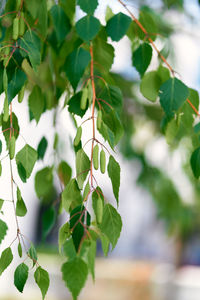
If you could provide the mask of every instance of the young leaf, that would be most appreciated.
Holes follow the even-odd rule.
[[[68,162],[62,161],[61,161],[58,167],[58,175],[62,183],[66,186],[70,180],[71,179],[72,171],[71,167],[66,163]]]
[[[62,205],[66,211],[67,212],[69,212],[69,209],[72,203],[73,203],[76,205],[77,205],[81,204],[82,200],[81,194],[77,183],[76,179],[73,179],[69,181],[69,182],[66,186],[63,192],[62,193]]]
[[[74,90],[76,90],[78,84],[83,74],[91,59],[89,52],[80,47],[76,49],[71,53],[69,55],[66,59],[66,61],[64,65],[64,70]]]
[[[70,22],[64,11],[61,6],[57,5],[55,5],[51,8],[50,12],[55,30],[57,39],[59,43],[59,44],[63,42],[66,36],[69,32],[71,28]]]
[[[118,198],[120,182],[120,167],[118,163],[114,158],[113,156],[110,156],[108,166],[107,165],[108,174],[111,180],[112,184],[113,192],[116,199],[118,205]]]
[[[93,16],[89,15],[86,15],[86,16],[80,19],[76,24],[76,30],[78,34],[84,41],[88,42],[94,39],[94,38],[98,33],[100,29],[101,25],[98,19]]]
[[[148,43],[144,43],[140,45],[133,53],[132,59],[133,65],[139,73],[141,77],[143,76],[147,69],[151,61],[152,55],[152,48]]]
[[[88,14],[93,14],[96,9],[98,5],[98,0],[78,0],[77,3],[83,11],[87,13]]]
[[[20,292],[22,293],[26,282],[28,277],[28,270],[29,270],[27,265],[23,263],[21,263],[16,269],[14,275],[14,284],[19,291]]]
[[[95,280],[95,266],[96,250],[96,241],[91,240],[89,249],[88,254],[88,268],[92,275],[93,280]]]
[[[28,252],[29,255],[33,262],[33,267],[34,267],[37,261],[37,253],[35,248],[33,244],[31,242],[31,246]]]
[[[121,217],[116,210],[111,204],[106,204],[104,207],[103,215],[103,219],[101,225],[100,223],[100,228],[102,232],[106,235],[111,243],[113,248],[114,248],[117,242],[121,232],[122,224]]]
[[[189,91],[186,85],[176,78],[171,78],[164,83],[163,83],[161,87],[160,88],[160,94],[159,92],[160,99],[160,103],[163,109],[168,117],[172,117],[173,116],[175,111],[176,111],[183,105],[189,94]]]
[[[18,252],[20,259],[22,256],[22,247],[20,241],[18,244]]]
[[[74,300],[77,300],[77,298],[81,290],[85,284],[88,274],[88,269],[86,264],[81,258],[77,257],[72,260],[67,262],[62,265],[62,270],[61,268],[62,273],[62,277],[67,287],[68,287],[72,294]]]
[[[29,100],[28,98],[29,103],[29,107],[37,123],[39,122],[42,112],[43,114],[45,103],[44,97],[43,95],[40,87],[38,86],[34,86],[34,87],[30,95],[29,96]]]
[[[44,299],[49,287],[49,281],[50,283],[49,276],[48,272],[40,267],[38,267],[35,272],[34,275],[35,281],[39,287],[41,291],[43,300],[44,300]]]
[[[3,221],[0,219],[0,245],[6,235],[6,233],[8,229],[7,224]],[[1,206],[0,204],[0,208],[1,210]],[[2,204],[3,206],[3,203]]]
[[[2,253],[0,259],[0,276],[4,271],[8,266],[9,266],[13,259],[13,255],[10,247],[6,248]]]
[[[159,89],[162,83],[160,77],[156,71],[152,71],[147,73],[146,73],[142,79],[140,85],[140,90],[143,96],[149,100],[153,102],[154,102],[157,100],[159,92]]]
[[[107,21],[106,29],[108,36],[110,36],[113,41],[119,41],[126,33],[127,32],[131,22],[132,21],[130,17],[122,13],[119,13],[110,18],[108,22]]]
[[[36,161],[37,161],[37,154],[36,150],[31,147],[31,146],[27,144],[17,153],[16,158],[16,162],[18,166],[19,162],[24,168],[26,172],[26,178],[29,178],[31,174]]]
[[[68,222],[64,224],[59,230],[59,237],[58,239],[59,251],[61,254],[61,249],[63,245],[70,236],[71,234],[70,230],[70,226]]]
[[[90,168],[90,161],[88,157],[83,150],[84,149],[81,149],[77,152],[76,157],[76,168],[77,180],[79,188],[82,189],[83,187],[84,182],[86,178]]]
[[[198,179],[200,175],[200,147],[198,147],[192,154],[190,162],[193,173],[195,177],[196,178]]]
[[[48,143],[47,139],[44,137],[43,136],[39,143],[37,148],[38,160],[40,159],[43,160],[47,147]]]

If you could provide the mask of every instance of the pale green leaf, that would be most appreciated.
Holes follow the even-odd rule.
[[[92,275],[93,280],[95,280],[95,266],[96,250],[96,241],[91,240],[90,245],[88,252],[88,268]]]
[[[66,186],[63,192],[62,193],[62,205],[66,211],[67,212],[69,212],[69,209],[72,203],[76,203],[77,205],[81,203],[82,199],[82,197],[77,183],[76,179],[72,179]]]
[[[120,183],[120,167],[118,163],[114,158],[115,157],[111,156],[109,158],[109,162],[107,168],[109,177],[110,177],[112,184],[113,192],[118,204],[118,199]]]
[[[36,173],[35,180],[35,189],[36,193],[39,198],[43,198],[51,194],[53,186],[53,179],[52,168],[48,167],[46,167]]]
[[[42,295],[43,300],[44,299],[49,287],[49,281],[50,283],[49,276],[48,272],[40,267],[38,267],[35,272],[34,275],[35,281],[39,287],[41,291]]]
[[[100,228],[102,232],[106,235],[111,243],[113,248],[114,248],[119,238],[121,231],[122,226],[122,222],[121,217],[116,210],[111,204],[106,204],[104,207],[103,215],[103,219],[101,225],[100,223]]]
[[[70,226],[68,222],[64,224],[59,230],[59,237],[58,239],[59,251],[61,254],[61,249],[63,245],[70,236],[71,232],[70,234]]]
[[[153,102],[154,102],[157,100],[159,93],[159,89],[162,83],[162,82],[159,75],[158,75],[156,71],[152,71],[147,73],[146,73],[142,79],[140,85],[140,90],[143,96],[149,100]]]
[[[33,265],[34,267],[37,261],[37,253],[35,248],[33,244],[32,242],[30,248],[28,252],[29,256],[32,260],[33,261]]]
[[[14,275],[14,284],[18,290],[22,293],[26,282],[28,277],[28,270],[29,270],[27,265],[23,263],[21,263],[16,269]]]
[[[80,258],[78,257],[74,258],[74,259],[63,264],[62,267],[61,272],[62,270],[62,276],[65,283],[71,292],[74,300],[77,300],[77,298],[81,290],[85,284],[88,274],[88,269],[86,263]]]
[[[39,86],[34,86],[34,87],[30,95],[29,96],[29,100],[28,98],[29,103],[29,107],[37,123],[39,122],[42,112],[43,114],[45,103],[44,96]]]
[[[37,154],[36,150],[31,147],[31,146],[27,144],[17,153],[16,157],[16,161],[17,165],[20,164],[22,165],[26,172],[26,178],[29,178],[31,174],[36,161],[37,161]]]
[[[90,169],[90,161],[88,157],[85,153],[83,149],[81,149],[77,152],[76,157],[76,168],[77,180],[79,188],[82,189],[83,187],[84,182],[87,176]]]

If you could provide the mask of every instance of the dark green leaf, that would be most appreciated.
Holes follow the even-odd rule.
[[[28,277],[28,270],[29,270],[27,265],[23,263],[21,263],[16,269],[14,275],[14,283],[17,289],[22,293],[26,282]]]
[[[137,70],[139,72],[140,76],[143,76],[147,69],[151,61],[152,55],[152,48],[149,44],[145,43],[143,43],[133,52],[132,61],[133,65]]]
[[[198,179],[200,175],[200,147],[198,147],[192,154],[190,162],[191,166],[194,176]]]
[[[118,163],[114,158],[113,156],[110,156],[108,166],[107,165],[108,174],[111,180],[113,189],[113,192],[117,201],[117,205],[118,203],[118,198],[120,182],[120,167]]]
[[[17,165],[20,164],[22,165],[26,172],[26,178],[29,178],[31,174],[36,161],[37,161],[37,153],[30,145],[27,144],[17,153],[16,157],[16,161]]]
[[[81,106],[82,91],[81,91],[77,93],[73,96],[70,99],[68,103],[69,106],[68,109],[70,113],[73,113],[81,117],[83,117],[86,112],[86,111],[88,107],[88,104],[84,110],[82,108],[81,110],[80,104]]]
[[[77,152],[76,157],[76,168],[77,180],[79,188],[82,189],[83,187],[84,182],[87,176],[90,169],[90,161],[88,157],[84,151],[85,150],[81,149]]]
[[[43,136],[38,145],[37,151],[38,155],[38,161],[39,159],[43,160],[47,147],[48,143],[47,139],[44,137]]]
[[[98,63],[96,66],[101,72],[108,71],[109,71],[114,61],[114,50],[113,46],[109,44],[104,40],[99,37],[98,37],[94,40],[93,44],[94,54],[94,61]]]
[[[0,276],[4,271],[11,263],[13,259],[13,255],[10,247],[6,248],[2,253],[0,259]]]
[[[2,152],[2,141],[0,139],[0,155]]]
[[[83,11],[87,13],[88,14],[93,14],[98,5],[98,0],[78,0],[77,3]]]
[[[6,233],[8,229],[7,224],[3,221],[0,219],[0,245],[6,235]],[[3,204],[3,201],[2,203],[1,201],[2,205],[0,205],[0,210]]]
[[[23,71],[19,69],[15,69],[15,70],[14,74],[11,80],[9,81],[8,86],[7,92],[8,98],[8,103],[10,104],[17,94],[19,93],[21,89],[24,85],[26,80],[27,80],[27,76],[26,75]]]
[[[17,165],[17,167],[18,173],[22,181],[25,183],[27,178],[26,175],[26,171],[22,164],[19,162]]]
[[[100,223],[100,228],[103,233],[108,237],[110,242],[111,242],[113,248],[114,248],[117,242],[121,232],[122,224],[121,217],[116,210],[111,204],[107,204],[104,206],[103,219],[101,225]]]
[[[81,290],[85,284],[88,274],[88,269],[86,264],[81,258],[77,257],[72,260],[67,262],[62,265],[62,269],[61,269],[63,277],[64,282],[71,292],[73,296],[73,299],[76,300]]]
[[[79,47],[80,48],[75,49],[67,58],[64,66],[64,70],[74,90],[76,90],[78,84],[83,74],[91,59],[89,52]]]
[[[41,291],[43,300],[44,300],[44,299],[49,287],[49,281],[50,283],[49,276],[48,272],[40,267],[38,267],[35,272],[34,275],[35,280]]]
[[[82,199],[81,193],[80,192],[76,179],[72,179],[67,185],[62,193],[62,204],[67,213],[68,211],[69,213],[69,209],[71,205],[73,202],[78,205],[79,204],[81,203]]]
[[[126,33],[127,32],[131,22],[132,21],[130,17],[122,13],[119,13],[110,18],[106,26],[106,30],[109,37],[110,36],[113,41],[119,41]]]
[[[69,32],[71,28],[70,22],[63,9],[59,5],[55,5],[51,8],[50,13],[52,17],[53,23],[55,30],[57,39],[59,43],[62,43]]]
[[[78,34],[83,40],[88,42],[94,39],[94,38],[98,33],[100,29],[101,25],[98,19],[93,16],[89,15],[87,15],[79,20],[76,24],[76,30]]]
[[[28,98],[29,103],[29,107],[37,123],[38,123],[42,113],[43,113],[45,104],[44,95],[43,95],[41,90],[39,86],[34,86],[34,87],[30,95],[29,96],[29,100]]]
[[[189,94],[189,91],[186,85],[176,78],[171,78],[164,83],[163,83],[161,87],[160,88],[160,93],[159,93],[161,105],[166,114],[166,116],[171,117],[173,116],[175,111],[176,111],[183,105]]]
[[[51,207],[48,208],[44,213],[42,217],[42,235],[44,239],[47,237],[47,236],[51,231],[55,223],[56,219],[56,213],[55,208],[51,206]]]

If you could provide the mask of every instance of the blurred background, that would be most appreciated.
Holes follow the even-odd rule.
[[[112,69],[113,75],[124,96],[123,124],[125,129],[123,138],[116,151],[116,158],[121,166],[121,182],[119,211],[122,217],[123,225],[121,236],[115,249],[109,253],[108,258],[103,258],[100,245],[98,251],[98,258],[96,264],[96,279],[94,284],[90,278],[80,296],[81,300],[99,299],[110,300],[194,300],[199,299],[200,289],[200,186],[198,181],[194,179],[189,165],[192,146],[185,135],[187,128],[183,123],[181,129],[185,134],[172,135],[168,131],[166,139],[162,133],[162,121],[163,113],[158,105],[153,105],[142,97],[139,91],[139,74],[131,65],[131,46],[129,38],[125,37],[117,44],[109,41],[115,48],[115,59]],[[39,142],[44,135],[48,142],[47,153],[44,160],[37,164],[34,173],[28,181],[26,185],[18,183],[29,212],[19,225],[23,227],[24,235],[38,246],[40,264],[50,272],[51,284],[46,300],[66,300],[71,298],[61,279],[60,268],[64,258],[58,257],[57,238],[59,225],[65,222],[66,216],[62,215],[49,234],[45,242],[41,236],[41,228],[43,207],[37,198],[34,189],[34,177],[37,171],[46,166],[51,164],[55,157],[51,150],[55,132],[59,132],[59,157],[65,159],[71,167],[74,175],[74,154],[72,150],[72,143],[76,131],[66,109],[62,111],[60,106],[60,119],[53,128],[54,112],[48,111],[44,114],[37,126],[34,120],[29,123],[29,114],[25,100],[22,105],[15,101],[13,107],[17,116],[23,114],[23,118],[19,119],[21,132],[27,143],[37,148]],[[200,91],[200,6],[197,0],[130,1],[125,2],[133,13],[138,16],[140,9],[148,9],[149,13],[160,20],[163,33],[156,41],[157,46],[172,65],[183,82],[190,87]],[[41,299],[39,288],[34,283],[34,277],[30,277],[23,294],[19,294],[13,284],[14,264],[3,273],[0,279],[0,299],[4,300],[13,299]],[[99,7],[95,13],[105,25],[104,15],[108,4],[115,14],[120,11],[126,13],[116,0],[99,0]],[[6,160],[2,160],[3,172],[0,183],[1,199],[10,199],[9,168]],[[0,251],[12,242],[16,229],[12,212],[3,216],[9,226],[8,235],[0,247]],[[99,179],[105,195],[110,201],[114,201],[109,180],[104,177]],[[52,197],[57,197],[60,192],[59,182],[55,179]],[[154,70],[160,64],[155,54],[148,70]],[[85,141],[90,137],[90,129],[86,124],[84,137]],[[23,146],[23,137],[17,144],[17,151]],[[5,212],[10,211],[9,202],[4,207]],[[81,17],[82,13],[78,10],[77,17]]]

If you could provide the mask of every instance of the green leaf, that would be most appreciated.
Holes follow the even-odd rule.
[[[33,267],[34,267],[37,261],[37,253],[35,248],[32,242],[31,245],[29,249],[28,253],[33,262]]]
[[[2,152],[2,141],[0,139],[0,155]]]
[[[131,22],[132,21],[130,17],[122,13],[119,13],[110,18],[108,22],[107,21],[106,29],[108,36],[110,36],[113,41],[119,41],[126,33],[127,32]]]
[[[95,67],[97,67],[101,72],[108,71],[110,70],[114,61],[114,48],[113,46],[109,44],[104,40],[99,37],[98,37],[94,40],[93,44],[94,54],[94,61],[98,63]]]
[[[122,109],[122,104],[123,102],[122,97],[122,93],[119,87],[111,85],[108,85],[103,89],[101,93],[99,93],[99,98],[103,99],[105,101],[100,102],[102,107],[104,111],[109,113],[113,111],[114,109],[117,114],[119,118],[120,117]]]
[[[17,198],[16,209],[16,215],[20,217],[24,217],[26,215],[27,211],[26,205],[25,204],[22,198],[18,199]]]
[[[50,13],[52,17],[53,23],[55,30],[57,39],[59,43],[62,43],[66,37],[66,36],[69,32],[71,28],[70,22],[63,9],[59,5],[55,5],[51,8]]]
[[[110,177],[112,184],[113,192],[118,204],[118,198],[120,182],[120,167],[118,163],[114,158],[115,157],[111,156],[109,158],[109,162],[107,168],[109,177]]]
[[[39,143],[37,148],[38,160],[40,159],[43,160],[44,156],[45,155],[48,144],[48,143],[47,139],[43,136]]]
[[[155,40],[156,38],[156,34],[158,31],[157,25],[156,24],[151,14],[147,11],[142,10],[140,11],[139,20],[140,22],[146,30],[150,36],[152,40]],[[137,25],[136,23],[135,26],[137,26],[137,30],[138,32],[139,38],[144,40],[146,39],[146,35]]]
[[[147,73],[146,73],[142,79],[141,83],[140,84],[140,90],[143,96],[149,100],[153,102],[155,102],[157,99],[159,94],[159,90],[162,83],[162,82],[157,72],[156,71],[152,71]]]
[[[16,157],[16,161],[17,165],[20,164],[22,165],[26,172],[26,178],[29,178],[31,174],[36,161],[37,161],[37,154],[36,150],[31,147],[31,146],[27,144],[17,153]]]
[[[86,112],[88,108],[88,104],[84,110],[82,108],[81,110],[81,105],[82,91],[79,92],[75,94],[75,95],[71,97],[68,103],[69,107],[68,105],[68,111],[71,113],[73,113],[81,117],[83,117]]]
[[[22,293],[26,282],[28,277],[28,273],[29,269],[27,265],[23,263],[21,263],[16,269],[14,275],[14,284],[19,291],[20,292]]]
[[[61,7],[62,7],[65,12],[65,13],[68,17],[70,19],[71,23],[73,23],[75,14],[76,6],[76,0],[67,0],[69,1],[63,0],[59,0],[58,2]]]
[[[159,92],[160,99],[160,103],[162,107],[165,112],[167,117],[171,117],[173,116],[175,111],[176,111],[183,105],[189,94],[189,91],[186,85],[176,78],[171,78],[164,83],[163,83],[161,87],[160,88],[160,94]]]
[[[95,280],[95,266],[96,250],[96,241],[93,241],[91,240],[89,249],[88,254],[88,268],[92,275],[93,280]]]
[[[20,241],[18,244],[18,252],[20,259],[22,256],[22,247]]]
[[[98,19],[93,16],[89,15],[86,15],[86,16],[80,19],[76,24],[76,30],[78,34],[83,40],[88,42],[94,39],[94,38],[98,33],[100,29],[101,25]]]
[[[79,248],[81,244],[82,238],[84,237],[85,231],[83,224],[87,223],[85,224],[88,226],[90,226],[90,214],[86,211],[84,206],[83,205],[79,205],[72,210],[70,214],[70,228],[72,232],[72,237],[76,252],[79,252],[80,249]]]
[[[25,57],[29,57],[31,64],[35,72],[36,70],[37,72],[37,66],[39,66],[41,61],[41,53],[40,55],[41,48],[41,44],[40,40],[34,31],[31,31],[29,29],[21,39],[20,43],[20,47],[26,50],[27,51],[21,50],[20,51],[22,56]]]
[[[55,223],[56,219],[56,213],[55,208],[51,206],[52,207],[50,207],[46,210],[42,216],[42,235],[43,239],[45,239],[51,231]]]
[[[0,219],[0,245],[6,235],[8,228],[6,223]],[[3,202],[1,202],[0,208],[0,210],[3,204]]]
[[[26,175],[26,171],[22,164],[20,163],[18,163],[17,166],[18,173],[21,179],[24,183],[26,183],[26,179],[27,179]]]
[[[82,189],[83,187],[84,182],[87,176],[90,169],[90,161],[88,157],[85,153],[83,149],[81,149],[77,152],[76,157],[76,168],[77,180],[79,188]]]
[[[0,210],[1,210],[4,203],[4,200],[2,199],[0,199]]]
[[[51,192],[53,187],[53,179],[52,168],[48,167],[46,167],[36,173],[35,180],[35,190],[38,197],[39,198],[48,197],[48,194],[49,196]]]
[[[77,298],[81,290],[84,286],[88,275],[88,269],[86,264],[81,258],[77,257],[72,260],[67,262],[62,265],[62,270],[61,268],[62,273],[62,277],[67,287],[68,287],[72,294],[74,300],[77,300]]]
[[[88,14],[93,14],[96,9],[98,5],[98,0],[78,0],[77,3],[83,11],[87,13]]]
[[[66,211],[67,212],[69,212],[69,209],[72,203],[77,203],[77,205],[81,203],[82,199],[82,197],[77,183],[76,179],[72,179],[66,186],[63,192],[62,193],[62,205]]]
[[[70,230],[70,226],[68,222],[64,224],[59,230],[59,237],[58,239],[59,251],[61,254],[61,249],[63,245],[70,236],[71,234]]]
[[[70,180],[71,179],[72,171],[71,167],[66,163],[68,162],[62,161],[61,161],[58,167],[58,175],[61,182],[66,186]]]
[[[133,52],[132,61],[133,65],[139,73],[141,77],[143,76],[147,69],[151,61],[152,55],[152,48],[149,44],[145,43],[143,43]]]
[[[63,248],[63,253],[68,259],[69,260],[73,260],[76,256],[76,251],[73,241],[73,239],[71,238],[69,239],[64,243]]]
[[[11,263],[13,259],[13,255],[10,247],[6,248],[2,253],[0,259],[0,276],[4,271]]]
[[[107,125],[107,128],[110,129],[112,135],[113,141],[113,145],[119,144],[118,143],[122,136],[124,132],[122,125],[118,116],[115,110],[113,110],[109,113],[103,113],[102,119],[104,124]],[[110,134],[110,132],[107,133]],[[109,137],[110,139],[110,136]]]
[[[91,59],[90,53],[80,47],[76,49],[66,58],[66,61],[64,65],[64,70],[74,90],[76,90],[78,84],[83,74]]]
[[[100,223],[100,228],[102,232],[106,235],[111,243],[113,248],[114,248],[117,242],[121,232],[122,224],[121,217],[116,210],[111,204],[107,204],[104,206],[103,219],[101,225]]]
[[[20,91],[21,89],[24,85],[27,78],[26,74],[21,70],[17,68],[16,67],[14,74],[12,78],[9,82],[7,92],[8,100],[9,105],[15,97]]]
[[[105,234],[101,234],[100,238],[101,240],[102,249],[105,257],[106,255],[107,257],[109,250],[110,242],[108,238]]]
[[[39,122],[42,113],[43,113],[45,105],[44,95],[43,94],[40,87],[38,86],[34,86],[34,87],[30,95],[29,96],[29,100],[28,98],[29,103],[29,107],[37,123]]]
[[[198,147],[192,154],[190,162],[193,173],[195,177],[196,178],[198,179],[200,175],[200,147]]]
[[[35,281],[39,287],[41,291],[42,295],[43,300],[44,299],[49,287],[49,281],[50,283],[49,276],[48,272],[40,267],[38,267],[35,272],[34,275]]]

